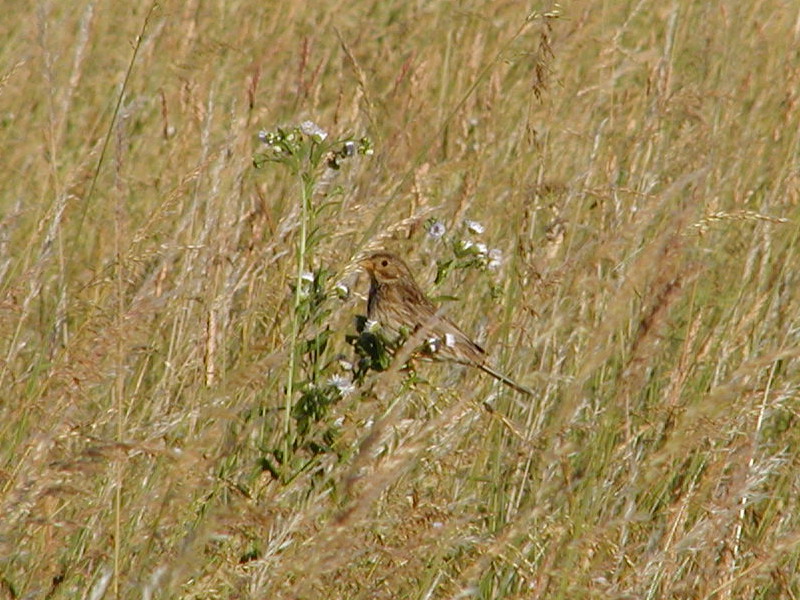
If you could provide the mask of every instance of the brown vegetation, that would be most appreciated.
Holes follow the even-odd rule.
[[[793,598],[799,596],[798,385],[800,296],[797,265],[800,66],[798,10],[788,2],[575,2],[560,7],[514,2],[190,2],[156,3],[6,2],[0,63],[0,428],[0,598]],[[536,393],[530,402],[475,371],[440,363],[369,374],[305,430],[284,409],[297,401],[306,371],[327,375],[351,357],[356,314],[365,314],[366,279],[354,269],[358,253],[378,246],[398,253],[441,298],[462,327],[492,351],[492,363]],[[312,203],[335,200],[317,215],[304,264],[329,272],[324,314],[301,328],[297,315],[297,252],[304,216],[298,179],[278,163],[253,169],[258,132],[311,119],[333,136],[369,136],[376,150],[319,175]],[[438,269],[454,248],[425,231],[430,220],[503,252],[497,268]],[[330,340],[311,365],[299,353],[303,342],[330,330]],[[464,219],[480,222],[486,231],[467,234]],[[353,293],[332,294],[340,281]]]

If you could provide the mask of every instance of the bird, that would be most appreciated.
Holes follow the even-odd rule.
[[[476,343],[451,320],[443,315],[419,287],[410,269],[404,261],[394,254],[384,251],[377,251],[357,262],[366,271],[370,279],[370,286],[367,305],[367,318],[380,324],[381,330],[391,337],[400,338],[404,335],[419,335],[421,340],[425,340],[420,353],[437,359],[448,360],[478,368],[520,393],[533,396],[533,391],[519,384],[487,363],[487,352]]]

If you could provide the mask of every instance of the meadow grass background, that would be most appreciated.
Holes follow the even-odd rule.
[[[800,524],[797,424],[800,344],[798,260],[800,9],[792,2],[614,1],[576,2],[377,2],[282,3],[245,0],[144,3],[5,1],[0,66],[0,598],[796,598]],[[494,364],[534,390],[533,400],[510,392],[477,371],[441,364],[420,365],[414,382],[399,370],[374,375],[305,424],[285,418],[290,365],[294,356],[293,405],[307,377],[346,376],[356,315],[365,313],[366,280],[354,266],[359,251],[386,246],[404,257],[457,321],[489,349]],[[298,124],[308,118],[335,137],[369,135],[376,152],[346,161],[339,172],[316,171],[315,216],[303,267],[329,270],[314,322],[303,325],[295,306],[303,186],[282,164],[253,168],[258,130]],[[499,269],[459,268],[434,287],[436,261],[452,258],[455,238],[481,242],[504,253]],[[329,330],[325,350],[310,360],[301,343]],[[439,241],[425,233],[431,218],[447,226]],[[465,218],[483,224],[483,234],[468,233]],[[338,281],[352,289],[344,300],[333,291]]]

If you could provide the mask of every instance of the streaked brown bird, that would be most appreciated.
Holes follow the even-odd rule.
[[[376,252],[358,263],[370,275],[370,287],[368,301],[368,318],[379,323],[384,331],[391,336],[422,334],[424,354],[436,358],[449,360],[479,368],[520,393],[533,395],[532,391],[486,364],[486,351],[470,339],[458,326],[445,316],[440,314],[436,307],[418,286],[409,268],[399,257],[387,252]]]

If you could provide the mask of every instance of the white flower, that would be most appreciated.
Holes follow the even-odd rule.
[[[465,220],[464,223],[467,228],[471,233],[479,235],[483,233],[485,229],[481,223],[475,221],[469,220]]]
[[[455,347],[456,339],[455,335],[451,333],[446,333],[445,336],[445,346],[450,347],[448,348],[453,348]]]
[[[339,375],[333,375],[328,379],[327,383],[331,386],[336,388],[342,396],[346,396],[355,391],[355,387],[350,380],[343,376]]]
[[[314,278],[314,273],[307,271],[300,274],[299,286],[300,297],[305,298],[309,296],[310,290],[313,286]]]
[[[355,142],[351,141],[346,141],[343,148],[345,156],[350,157],[354,156],[356,153],[356,146]]]
[[[258,133],[258,139],[263,143],[267,143],[267,142],[269,138],[269,133],[265,130],[261,129]]]
[[[470,250],[474,245],[473,241],[467,240],[460,240],[459,244],[461,249],[461,250],[466,251]]]
[[[336,293],[339,298],[343,299],[348,297],[350,292],[349,288],[345,284],[340,282],[336,284],[335,289]]]
[[[373,320],[367,320],[364,327],[365,331],[370,332],[368,333],[373,333],[377,332],[380,328],[380,322]]]
[[[326,139],[328,134],[313,121],[308,120],[301,123],[300,126],[301,131],[306,135],[315,139],[316,141],[321,142]]]
[[[435,354],[439,349],[441,342],[439,338],[435,337],[431,337],[426,340],[426,343],[430,352]]]
[[[494,248],[488,251],[488,255],[489,261],[487,267],[490,269],[496,269],[500,267],[503,259],[502,250],[498,248]]]
[[[478,253],[482,257],[487,255],[488,251],[488,247],[483,243],[477,243],[475,246]]]
[[[437,240],[443,237],[446,232],[446,228],[444,224],[440,221],[436,221],[432,223],[428,229],[428,235],[433,239]]]

